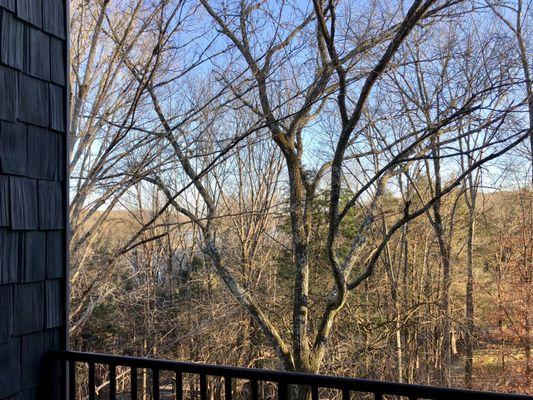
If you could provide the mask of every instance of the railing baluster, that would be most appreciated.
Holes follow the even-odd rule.
[[[200,400],[207,400],[207,376],[204,374],[200,374]]]
[[[225,393],[225,400],[232,400],[232,379],[230,376],[226,376],[224,377]]]
[[[251,400],[258,400],[259,396],[259,389],[258,382],[256,379],[252,379],[250,382],[251,386]]]
[[[176,370],[175,373],[175,394],[176,400],[182,400],[183,398],[183,380],[182,373],[180,370]]]
[[[278,384],[278,400],[287,400],[288,398],[288,387],[286,382],[284,381],[279,381]]]
[[[109,388],[109,396],[110,400],[116,400],[116,366],[111,364],[109,366],[109,377],[110,381]]]
[[[131,367],[130,370],[130,377],[131,381],[130,388],[131,400],[137,400],[137,381],[138,377],[137,368],[135,367]]]
[[[88,374],[89,394],[89,400],[95,400],[95,365],[93,362],[89,362],[88,367]]]
[[[152,396],[153,400],[159,400],[160,398],[160,391],[159,374],[159,370],[154,368],[153,370],[152,368],[152,391],[153,395]]]
[[[69,400],[75,400],[76,396],[76,362],[74,361],[69,361]]]
[[[313,387],[312,385],[312,400],[319,400],[319,390],[318,386],[314,385]]]
[[[342,391],[342,400],[350,400],[350,390],[347,388],[343,388]]]

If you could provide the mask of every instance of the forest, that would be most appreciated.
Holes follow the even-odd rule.
[[[70,226],[70,347],[79,350],[485,390],[532,394],[533,173],[533,2],[529,0],[158,0],[71,0],[70,5]],[[98,390],[106,391],[105,373],[97,374]],[[217,382],[211,382],[210,397],[217,400]],[[151,378],[143,376],[145,391]]]

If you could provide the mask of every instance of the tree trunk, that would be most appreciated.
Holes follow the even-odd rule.
[[[473,383],[472,379],[473,371],[473,337],[475,328],[474,321],[474,300],[473,296],[474,288],[473,262],[475,223],[474,204],[470,204],[469,208],[469,212],[467,244],[467,273],[466,296],[466,325],[465,348],[465,386],[468,388],[472,388]]]

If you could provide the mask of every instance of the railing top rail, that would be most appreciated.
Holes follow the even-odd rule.
[[[509,400],[513,399],[532,400],[533,396],[523,395],[437,387],[421,385],[371,380],[294,372],[214,365],[149,358],[71,351],[55,351],[49,354],[52,358],[60,360],[152,369],[175,371],[185,373],[200,374],[241,379],[274,382],[279,382],[290,385],[305,385],[336,389],[406,396],[410,397],[453,400]]]

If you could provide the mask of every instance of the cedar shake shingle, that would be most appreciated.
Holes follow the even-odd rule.
[[[55,328],[61,326],[63,319],[63,301],[61,281],[59,280],[49,280],[45,282],[46,300],[45,328]]]
[[[19,70],[23,70],[24,28],[24,24],[19,20],[13,14],[6,11],[7,12],[0,13],[0,61],[5,64]]]
[[[26,125],[19,123],[13,123],[0,121],[0,171],[5,174],[22,175],[26,175],[27,153],[27,136]]]
[[[9,185],[9,178],[6,176],[0,175],[0,227],[6,227],[10,226],[10,206]]]
[[[40,231],[30,231],[22,233],[22,250],[21,254],[22,258],[21,262],[22,266],[22,271],[21,282],[33,282],[45,280],[46,258],[46,232]]]
[[[5,284],[16,283],[18,279],[21,262],[20,261],[20,233],[12,231],[8,229],[0,228],[0,284]]]
[[[66,82],[65,77],[65,72],[64,68],[65,62],[65,46],[63,41],[54,37],[50,37],[50,55],[51,65],[50,69],[51,75],[51,81],[56,84],[64,86]]]
[[[20,338],[15,338],[4,344],[0,345],[0,371],[3,371],[0,374],[0,398],[4,398],[15,394],[20,390],[21,382],[21,366],[20,359],[21,355]]]
[[[62,197],[62,190],[61,183],[57,182],[39,181],[39,229],[44,230],[55,230],[63,228]]]
[[[59,136],[57,133],[45,128],[41,128],[33,126],[28,126],[28,144],[27,148],[28,158],[28,177],[50,180],[57,179],[59,175],[58,168],[58,150]]]
[[[2,94],[0,97],[0,119],[7,121],[16,121],[17,115],[17,103],[16,99],[18,98],[17,72],[11,68],[0,65],[0,93]]]
[[[11,205],[10,209],[11,217],[11,227],[16,230],[34,230],[38,228],[38,208],[37,185],[37,181],[32,179],[15,177],[10,177],[10,191]]]
[[[49,121],[49,107],[50,105],[48,83],[42,81],[23,74],[21,74],[19,78],[19,118],[21,121],[44,127],[48,127]]]
[[[43,29],[47,32],[59,38],[65,39],[65,6],[63,0],[46,0],[46,6],[44,9],[43,20]]]
[[[44,286],[42,282],[36,283],[20,284],[15,286],[13,331],[16,336],[39,331],[44,328]]]
[[[41,28],[43,24],[43,15],[42,11],[43,7],[42,0],[17,0],[17,13],[18,17],[27,22],[37,27]]]
[[[25,69],[25,73],[44,80],[50,80],[50,37],[38,29],[30,27],[26,28],[26,46]]]
[[[6,343],[9,339],[11,335],[12,321],[12,309],[13,305],[12,294],[12,285],[0,285],[0,344]]]

